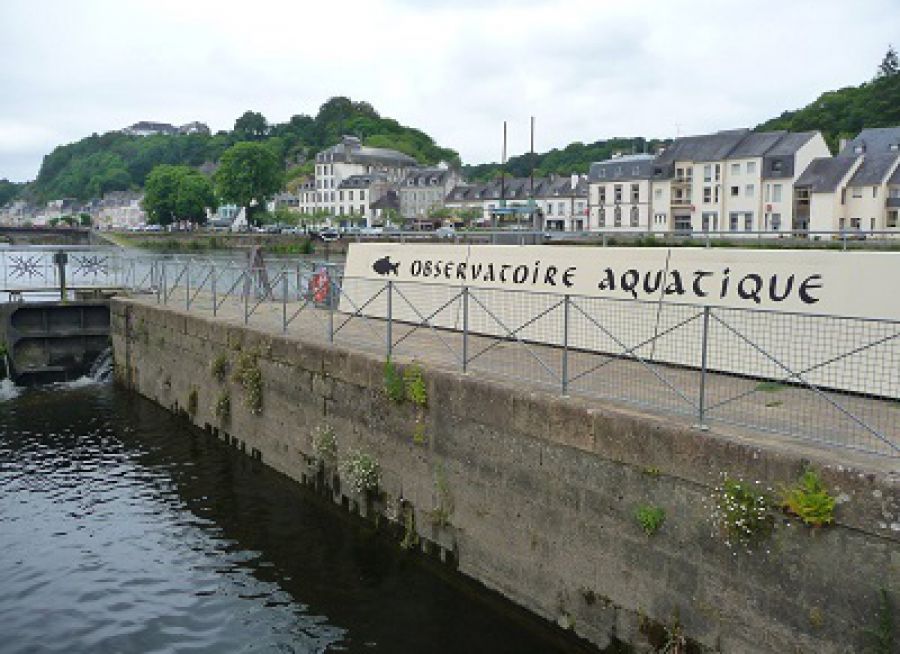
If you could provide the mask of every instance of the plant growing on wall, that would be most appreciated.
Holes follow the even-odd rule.
[[[220,423],[225,423],[229,421],[230,417],[230,410],[231,408],[230,397],[224,389],[217,398],[213,408],[214,415],[219,419]]]
[[[712,495],[712,512],[711,519],[715,530],[715,534],[722,538],[728,547],[744,547],[748,552],[760,541],[770,535],[774,527],[774,521],[771,510],[772,502],[768,493],[759,489],[759,482],[752,483],[733,479],[723,473],[721,483],[714,488]]]
[[[397,403],[402,403],[406,398],[406,389],[404,377],[392,361],[389,358],[384,365],[384,390],[388,398]]]
[[[434,475],[435,505],[430,514],[432,526],[445,527],[449,524],[449,519],[455,508],[453,498],[450,491],[446,476],[446,473],[442,465],[436,465]]]
[[[346,481],[355,492],[360,495],[377,490],[380,479],[380,467],[376,459],[368,453],[357,450],[351,450],[341,465],[341,471]]]
[[[214,358],[211,364],[211,372],[213,376],[218,382],[223,383],[227,377],[229,366],[229,360],[226,353],[222,352]]]
[[[665,520],[666,514],[664,509],[658,506],[646,505],[640,505],[635,512],[635,517],[641,527],[648,536],[655,534],[660,528]]]
[[[187,411],[189,415],[193,417],[196,414],[198,406],[198,393],[197,389],[192,387],[188,395],[187,404]]]
[[[238,355],[233,374],[232,380],[243,388],[245,393],[244,398],[245,405],[253,415],[261,415],[263,398],[262,391],[262,376],[258,361],[258,354],[254,351],[242,351]]]
[[[811,469],[806,469],[795,486],[782,490],[781,505],[784,510],[800,518],[805,524],[815,527],[819,527],[833,523],[836,499],[829,494],[817,472]]]
[[[864,650],[865,654],[895,654],[897,650],[893,616],[894,612],[890,596],[885,588],[880,588],[879,593],[879,609],[877,619],[877,626],[873,629],[865,629],[864,632],[871,645]]]
[[[409,550],[419,545],[419,537],[417,533],[415,519],[415,511],[413,506],[406,502],[403,507],[404,521],[404,536],[400,544],[401,548]]]
[[[419,408],[426,408],[428,399],[427,396],[427,391],[422,370],[418,365],[409,365],[403,373],[403,377],[405,388],[405,395],[407,399]]]
[[[312,447],[315,455],[318,460],[324,463],[335,462],[337,454],[337,446],[334,429],[329,425],[323,425],[316,428],[312,436]]]

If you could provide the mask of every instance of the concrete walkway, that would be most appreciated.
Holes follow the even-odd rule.
[[[705,381],[705,428],[715,429],[716,433],[801,451],[836,462],[846,462],[848,456],[878,468],[896,469],[900,450],[900,402],[869,398],[847,393],[821,391],[708,372]],[[590,401],[612,402],[696,426],[699,421],[701,375],[698,370],[570,349],[567,358],[567,394]],[[251,329],[327,344],[331,330],[335,346],[367,351],[386,358],[388,351],[387,321],[332,312],[299,302],[251,301],[248,325]],[[469,334],[465,370],[469,373],[547,392],[563,393],[563,349],[557,347]],[[396,360],[418,360],[425,364],[463,372],[463,335],[459,332],[394,322],[391,326],[391,354]],[[245,303],[232,295],[218,306],[214,319],[244,325]],[[190,313],[213,318],[212,296],[202,292],[191,299]],[[171,294],[166,305],[174,310],[187,311],[184,290]],[[158,304],[156,295],[135,295],[137,302]]]

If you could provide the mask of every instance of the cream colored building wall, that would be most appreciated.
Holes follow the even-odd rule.
[[[846,219],[846,225],[848,229],[872,230],[881,229],[885,223],[885,185],[851,186],[847,188],[846,197],[846,205],[843,214]]]
[[[863,157],[857,157],[856,161],[850,167],[833,192],[811,194],[810,213],[810,231],[836,231],[849,227],[849,223],[846,204],[841,202],[842,192],[846,188],[847,201],[851,200],[851,192],[846,187],[847,182],[852,178],[863,161]]]
[[[747,215],[750,214],[750,231],[762,229],[762,225],[764,220],[762,216],[764,187],[762,180],[762,173],[763,161],[761,157],[752,157],[739,159],[731,159],[724,161],[724,181],[723,185],[724,203],[724,221],[719,228],[724,231],[732,231],[736,233],[747,232]],[[738,214],[736,228],[732,230],[731,218],[733,213]],[[733,188],[737,190],[737,195],[732,195]]]
[[[710,214],[708,225],[708,231],[720,231],[725,229],[727,220],[723,218],[725,211],[724,188],[723,183],[725,162],[701,162],[693,164],[692,204],[696,208],[692,215],[692,222],[695,231],[704,231],[704,214]],[[705,189],[710,189],[709,201],[706,201]],[[708,182],[706,175],[707,165],[710,169],[710,176]],[[718,175],[715,173],[718,164]]]
[[[651,180],[641,179],[639,180],[609,181],[602,183],[593,182],[589,188],[591,212],[591,221],[590,228],[598,230],[611,230],[631,232],[643,232],[653,228],[651,216],[652,210]],[[621,222],[620,226],[615,226],[615,188],[619,184],[622,189],[622,200],[619,204],[621,208]],[[632,184],[638,184],[638,199],[637,203],[632,202]],[[633,226],[631,218],[632,207],[637,207],[637,224]],[[601,189],[605,190],[605,201],[601,204]],[[601,210],[604,218],[601,224]]]
[[[651,206],[650,206],[652,226],[653,231],[671,231],[674,227],[672,221],[672,213],[670,204],[671,200],[671,182],[668,180],[655,180],[650,184],[651,200]]]

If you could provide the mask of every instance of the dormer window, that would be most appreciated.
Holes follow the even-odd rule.
[[[889,145],[889,147],[890,151],[895,152],[900,151],[900,143],[893,143]]]
[[[858,145],[854,147],[854,153],[857,154],[863,154],[865,151],[865,146],[863,145]]]
[[[771,162],[771,171],[774,172],[781,172],[782,170],[783,162],[779,160],[776,160]]]

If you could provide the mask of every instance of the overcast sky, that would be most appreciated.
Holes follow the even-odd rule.
[[[757,124],[787,109],[801,107],[826,90],[870,80],[890,41],[900,46],[900,0],[766,0],[735,2],[563,0],[362,0],[318,1],[94,0],[0,0],[0,176],[19,181],[35,178],[43,155],[57,145],[147,120],[179,124],[199,119],[214,130],[231,128],[236,117],[251,108],[275,123],[299,113],[312,114],[334,94],[369,101],[380,113],[426,131],[442,145],[457,149],[466,164],[500,159],[502,120],[509,120],[510,155],[528,150],[528,116],[536,115],[538,150],[615,136],[668,137]]]

